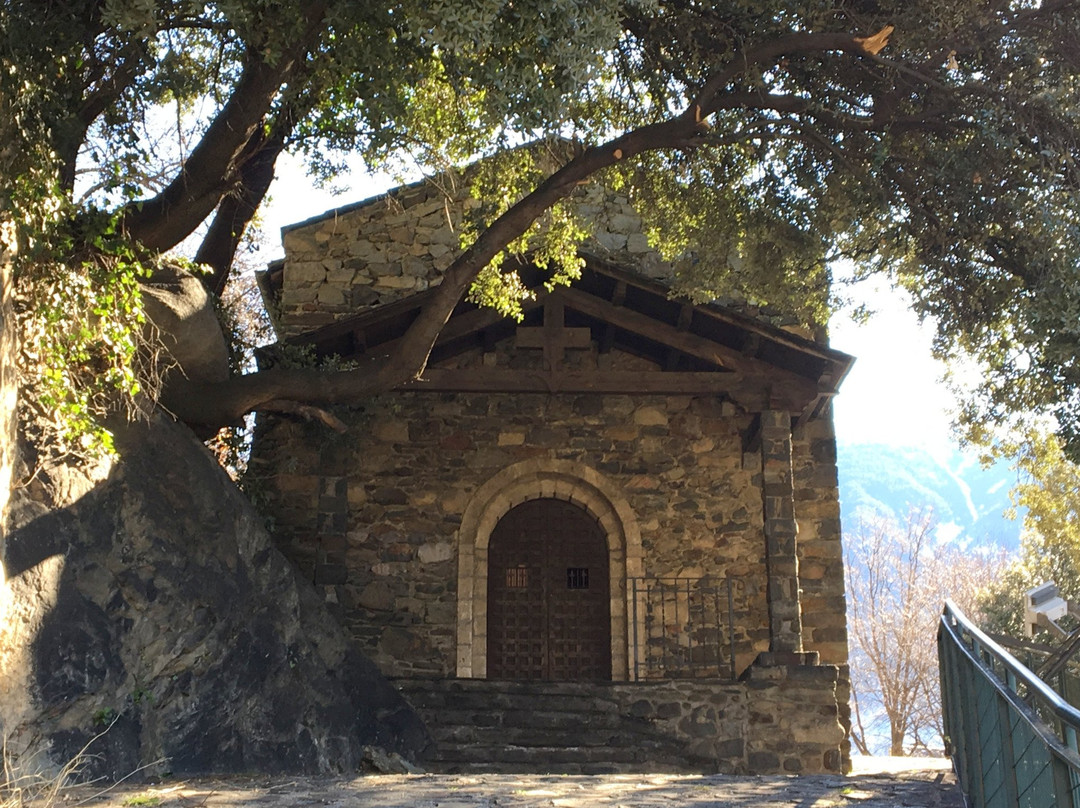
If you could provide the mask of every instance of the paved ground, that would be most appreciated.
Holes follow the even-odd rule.
[[[939,761],[913,769],[910,762],[898,766],[882,759],[865,759],[851,776],[753,777],[666,775],[555,776],[551,775],[380,775],[351,779],[323,778],[249,778],[203,779],[148,786],[122,786],[103,794],[85,788],[65,793],[63,804],[97,806],[159,806],[163,808],[300,808],[308,806],[330,806],[338,808],[528,808],[539,805],[566,808],[826,808],[963,808],[963,801],[951,772]]]

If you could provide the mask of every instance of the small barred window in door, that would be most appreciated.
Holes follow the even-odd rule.
[[[567,569],[567,589],[589,589],[589,569],[586,567],[572,567]]]

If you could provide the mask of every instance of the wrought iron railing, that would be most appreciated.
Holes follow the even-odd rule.
[[[732,579],[635,577],[629,579],[629,594],[631,601],[631,655],[633,663],[633,679],[638,681],[683,678],[735,678],[735,646],[734,625],[736,586]]]
[[[973,625],[953,603],[947,602],[939,625],[938,644],[945,740],[961,785],[970,804],[977,808],[1054,807],[1080,808],[1080,755],[1077,750],[1080,733],[1080,712],[1066,702],[1008,652]]]

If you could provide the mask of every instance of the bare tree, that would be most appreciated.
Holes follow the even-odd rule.
[[[932,511],[914,509],[902,523],[883,516],[861,521],[845,541],[853,706],[852,743],[861,754],[872,754],[882,749],[880,739],[887,733],[889,755],[924,755],[939,752],[942,729],[935,632],[943,601],[949,597],[970,614],[975,614],[978,596],[991,584],[1002,563],[1001,555],[985,551],[966,552],[955,546],[939,543],[935,537],[937,523]]]

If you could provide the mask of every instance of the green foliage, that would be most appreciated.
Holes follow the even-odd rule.
[[[117,228],[115,216],[95,212],[52,228],[50,243],[37,243],[18,261],[16,277],[23,303],[18,307],[22,333],[21,384],[31,394],[23,402],[34,410],[34,424],[45,431],[54,454],[88,456],[114,452],[112,434],[102,422],[110,413],[120,410],[133,417],[145,408],[145,396],[155,396],[157,379],[155,350],[144,337],[145,319],[138,282],[150,272]]]
[[[58,180],[62,162],[57,150],[64,128],[58,125],[70,100],[64,80],[80,69],[80,59],[72,52],[71,27],[44,43],[16,20],[30,9],[23,3],[6,4],[0,14],[5,59],[0,77],[0,175],[7,179],[0,190],[0,221],[8,224],[15,254],[16,307],[21,334],[20,381],[24,391],[19,403],[29,410],[34,427],[48,436],[49,453],[60,455],[94,456],[113,451],[112,436],[101,420],[116,409],[136,412],[148,385],[153,388],[152,357],[141,351],[140,329],[144,322],[137,281],[148,272],[118,226],[119,215],[91,209],[76,210]],[[16,65],[11,56],[23,57]]]
[[[529,260],[532,264],[550,272],[548,286],[567,285],[578,278],[584,263],[577,250],[591,231],[589,224],[578,212],[572,198],[552,205],[523,235],[509,243],[479,274],[468,293],[470,300],[520,320],[522,316],[521,303],[531,295],[514,270],[503,270],[509,256]],[[462,227],[460,238],[462,248],[466,248],[490,225],[558,167],[569,145],[557,140],[496,154],[477,164],[466,173],[471,198],[475,203]]]
[[[95,727],[108,728],[116,721],[119,715],[115,709],[107,707],[95,711],[92,717]]]
[[[122,805],[134,807],[138,806],[155,806],[161,804],[161,797],[153,794],[138,794],[124,799]]]
[[[1022,596],[1026,590],[1050,580],[1056,581],[1063,597],[1080,603],[1080,468],[1065,456],[1060,440],[1052,432],[1032,430],[1013,442],[1000,445],[997,450],[1013,459],[1020,479],[1012,494],[1015,504],[1024,510],[1024,531],[1019,559],[1009,567],[988,593],[982,606],[992,630],[1016,636],[1022,636]]]
[[[647,155],[631,168],[625,182],[636,208],[644,213],[650,241],[666,259],[674,262],[678,270],[674,291],[698,302],[741,297],[756,306],[773,306],[809,325],[826,322],[830,305],[828,261],[836,255],[830,244],[834,224],[831,210],[782,171],[782,156],[754,155],[752,148],[705,146],[695,155],[659,153]]]
[[[63,271],[23,265],[24,299],[48,327],[97,317],[87,289],[110,289],[109,316],[137,325],[136,307],[123,288],[149,258],[119,249],[120,231],[103,247],[94,243],[92,202],[127,222],[155,209],[163,222],[190,215],[190,233],[238,183],[238,173],[271,135],[307,155],[319,179],[331,182],[348,154],[362,154],[369,166],[432,174],[495,155],[493,173],[469,179],[478,203],[462,237],[465,244],[574,153],[632,129],[642,135],[698,103],[703,87],[714,88],[695,136],[624,162],[600,181],[630,197],[647,224],[654,244],[677,268],[674,292],[699,300],[732,297],[792,314],[808,325],[822,323],[831,309],[829,263],[849,258],[861,274],[882,273],[911,290],[917,311],[938,323],[937,351],[949,360],[973,355],[985,372],[964,413],[967,425],[1007,425],[1027,413],[1055,415],[1066,452],[1080,454],[1080,173],[1076,153],[1080,137],[1080,4],[915,0],[851,4],[825,0],[661,4],[651,0],[486,0],[374,3],[328,0],[322,19],[309,18],[320,5],[272,3],[268,0],[53,2],[11,1],[0,7],[0,169],[8,181],[0,191],[0,213],[34,249],[25,261],[57,262],[63,248],[79,258]],[[522,291],[507,255],[524,255],[552,267],[552,283],[569,281],[579,269],[576,246],[589,231],[570,200],[560,203],[480,274],[472,298],[511,314],[519,313]],[[818,35],[871,36],[888,25],[896,29],[875,53],[808,43]],[[242,127],[214,126],[238,108],[257,105],[264,98],[249,144],[227,144]],[[52,402],[85,434],[96,396],[61,399],[54,389]],[[189,198],[171,181],[219,146],[225,156],[185,187],[210,188]],[[66,335],[48,350],[95,370],[92,350]],[[122,345],[122,364],[100,369],[128,397],[139,375],[122,369],[133,354]],[[86,322],[86,342],[124,342],[121,334]],[[520,145],[561,140],[578,150],[543,154]],[[47,365],[42,378],[55,387],[68,382],[59,364]],[[69,295],[70,303],[39,304],[39,295]]]

